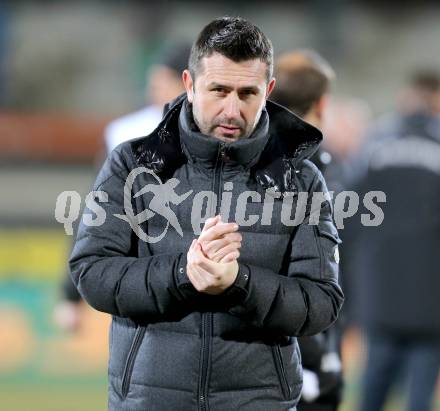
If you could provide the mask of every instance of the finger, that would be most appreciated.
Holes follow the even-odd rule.
[[[193,253],[194,257],[194,262],[197,264],[204,259],[207,259],[207,256],[206,256],[200,243],[198,242],[196,242]]]
[[[193,263],[199,267],[201,267],[204,271],[205,272],[210,275],[215,272],[215,265],[210,265],[211,261],[210,259],[206,257],[199,243],[197,243],[194,250],[193,257]]]
[[[235,250],[223,257],[219,262],[222,263],[229,263],[234,261],[238,259],[240,255],[240,252],[237,250]]]
[[[204,256],[203,252],[198,252],[196,258],[195,263],[197,266],[202,268],[203,270],[211,275],[215,275],[216,274],[213,274],[218,272],[218,263],[215,262]]]
[[[221,239],[210,241],[205,241],[199,245],[203,246],[202,247],[203,252],[210,258],[219,250],[223,248],[229,244],[229,242],[223,238]]]
[[[191,244],[187,254],[187,262],[189,263],[193,262],[195,254],[195,248],[198,240],[194,239]]]
[[[239,227],[236,223],[220,223],[210,228],[206,231],[201,233],[198,240],[199,242],[206,241],[211,241],[220,238],[226,234],[232,233],[237,231]]]
[[[224,257],[228,254],[232,252],[237,251],[241,248],[241,243],[239,242],[235,242],[237,243],[231,243],[222,248],[215,253],[214,253],[212,257],[210,257],[213,261],[218,262]]]
[[[241,242],[242,240],[242,234],[238,232],[232,232],[234,233],[229,233],[224,235],[223,238],[229,241],[230,242]]]
[[[215,217],[208,218],[205,222],[204,226],[202,230],[202,232],[204,232],[208,230],[210,228],[216,225],[219,220],[219,216],[215,216]]]
[[[219,280],[195,263],[190,266],[191,277],[194,282],[193,284],[199,292],[207,292],[209,293],[212,289],[216,287],[216,283]]]
[[[193,267],[193,271],[197,273],[200,277],[201,278],[203,278],[205,285],[209,284],[211,282],[215,279],[215,276],[210,272],[205,269],[198,263],[194,263],[192,269]]]
[[[241,245],[242,237],[240,233],[230,233],[232,234],[227,234],[221,238],[216,240],[208,241],[199,241],[199,243],[202,247],[202,250],[208,258],[212,258],[212,256],[222,248],[231,243],[240,243],[240,247]]]
[[[187,268],[187,275],[190,281],[196,290],[199,291],[203,290],[206,286],[205,281],[200,275],[194,267],[194,264],[189,264]]]
[[[199,286],[200,287],[204,288],[208,286],[208,282],[212,275],[204,269],[200,267],[200,263],[204,260],[207,260],[203,253],[199,244],[195,242],[191,257],[191,262],[188,263],[189,269],[191,270],[193,277]]]
[[[195,244],[196,246],[197,240],[195,239],[193,239],[190,246],[189,250],[194,250]]]

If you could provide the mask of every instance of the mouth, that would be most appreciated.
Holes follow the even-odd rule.
[[[235,135],[240,133],[241,128],[236,126],[230,125],[226,125],[222,124],[218,126],[217,127],[221,134],[222,134],[226,137],[231,136],[235,136]]]

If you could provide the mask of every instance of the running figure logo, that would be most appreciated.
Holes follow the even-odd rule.
[[[153,171],[143,167],[138,167],[130,172],[127,178],[124,188],[124,207],[125,215],[115,214],[115,217],[119,218],[124,221],[128,222],[133,230],[140,239],[149,243],[155,243],[161,240],[167,232],[170,225],[174,228],[179,235],[183,238],[183,232],[176,215],[169,204],[177,205],[183,202],[193,191],[193,189],[179,196],[175,190],[179,183],[179,179],[173,178],[169,179],[166,183],[162,183],[159,177]],[[145,186],[134,195],[134,199],[148,192],[154,194],[147,209],[136,215],[134,215],[131,199],[131,194],[134,181],[136,177],[143,173],[151,174],[157,183],[150,183]],[[159,236],[151,237],[141,228],[141,224],[157,214],[166,219],[167,223],[163,231]]]

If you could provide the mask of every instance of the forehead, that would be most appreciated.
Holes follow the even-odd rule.
[[[201,63],[200,70],[196,78],[196,82],[200,81],[207,85],[211,83],[216,83],[224,85],[237,86],[264,85],[266,82],[267,64],[258,59],[254,59],[236,62],[218,53],[213,53],[211,56],[202,58]]]

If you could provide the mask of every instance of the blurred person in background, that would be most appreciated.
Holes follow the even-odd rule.
[[[334,71],[326,60],[313,50],[304,49],[287,52],[279,56],[275,65],[275,76],[277,80],[277,86],[271,96],[272,100],[287,107],[294,113],[319,129],[323,129],[324,115],[327,109],[330,85],[335,77]],[[340,351],[341,330],[339,326],[334,325],[327,330],[314,336],[302,337],[298,338],[304,371],[301,401],[298,405],[298,411],[335,411],[341,401],[343,384]],[[331,160],[331,155],[322,148],[311,158],[323,173]],[[333,189],[329,184],[329,190]],[[323,141],[327,140],[325,135]]]
[[[224,223],[220,219],[222,191],[229,186],[233,205],[241,194],[273,188],[268,195],[278,198],[302,187],[307,188],[309,205],[314,192],[327,192],[321,173],[307,158],[313,154],[322,139],[321,132],[284,108],[267,100],[275,84],[272,74],[273,50],[270,41],[259,28],[242,18],[224,17],[212,21],[200,33],[192,49],[188,69],[183,72],[186,93],[174,101],[157,129],[150,136],[124,143],[113,150],[97,179],[95,188],[108,193],[108,201],[99,204],[107,214],[106,222],[98,227],[81,223],[70,261],[72,276],[82,295],[96,309],[112,314],[109,368],[109,410],[211,410],[270,411],[295,410],[301,392],[302,370],[296,336],[315,334],[327,328],[335,321],[344,298],[337,282],[338,265],[334,258],[339,236],[332,220],[331,202],[324,200],[317,227],[308,224],[308,219],[296,227],[280,224],[281,200],[271,201],[276,210],[270,225]],[[162,217],[155,215],[136,228],[124,213],[124,188],[128,175],[142,166],[155,171],[164,186],[178,182],[178,193],[192,195],[189,200],[166,208],[178,214],[182,227],[169,229]],[[161,186],[145,171],[134,180],[132,191],[144,194],[131,201],[135,215],[144,214],[155,197],[148,189]],[[194,197],[207,191],[216,198],[204,216],[191,216]],[[163,238],[156,242],[142,240],[133,233],[140,227],[146,235]],[[253,212],[262,217],[263,203],[252,202]],[[301,144],[308,148],[298,150]]]
[[[367,102],[357,97],[341,96],[330,96],[324,115],[323,122],[323,132],[325,136],[322,146],[322,150],[324,154],[321,158],[321,163],[325,164],[325,175],[329,188],[334,191],[334,196],[344,190],[351,190],[351,187],[361,169],[358,164],[361,147],[366,137],[366,132],[370,123],[371,117],[371,110]],[[344,313],[348,307],[344,304]],[[343,229],[340,234],[343,235],[344,231]]]
[[[353,289],[357,319],[365,332],[367,344],[367,354],[360,407],[360,411],[376,411],[383,410],[391,388],[401,375],[407,375],[408,389],[407,410],[412,411],[433,411],[433,399],[440,366],[440,279],[438,261],[440,241],[440,73],[435,71],[418,70],[412,75],[408,84],[401,94],[397,111],[380,119],[371,129],[366,145],[363,149],[365,169],[356,186],[359,193],[365,193],[371,190],[382,190],[386,195],[386,202],[383,207],[384,219],[381,225],[376,227],[358,227],[350,238],[350,272],[355,274]]]
[[[182,71],[186,68],[190,51],[190,44],[184,43],[170,46],[163,51],[162,56],[147,72],[147,82],[146,92],[147,100],[150,104],[138,111],[126,115],[111,122],[107,127],[105,131],[105,142],[108,154],[118,145],[130,139],[148,135],[156,128],[162,118],[165,104],[166,104],[184,92],[184,88],[181,76]]]
[[[150,134],[161,121],[165,105],[184,92],[184,86],[180,75],[187,66],[191,45],[187,43],[174,44],[164,48],[158,60],[146,73],[146,96],[149,104],[142,109],[114,120],[106,128],[104,135],[106,149],[108,154],[118,145],[128,140]],[[55,322],[63,329],[70,331],[78,330],[82,315],[82,299],[71,279],[70,275],[67,271],[62,284],[62,300],[55,306],[54,315]]]

